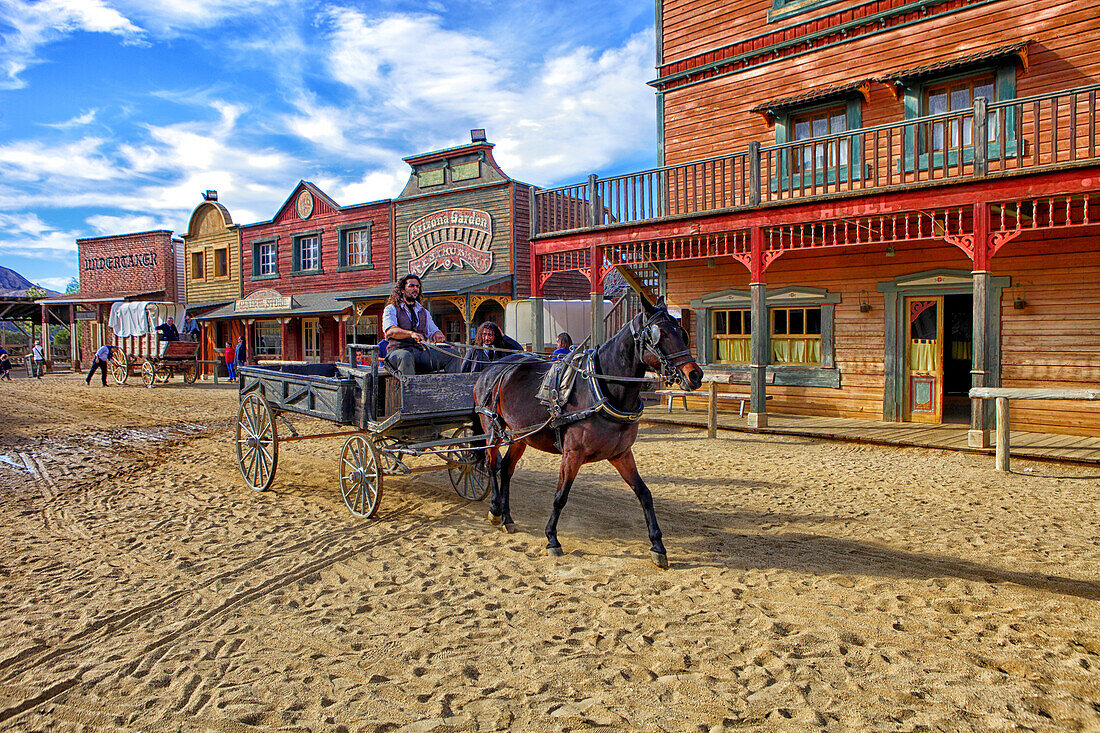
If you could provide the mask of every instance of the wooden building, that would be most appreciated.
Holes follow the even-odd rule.
[[[411,271],[422,277],[424,298],[437,324],[451,342],[466,341],[480,322],[493,321],[503,326],[505,305],[512,300],[530,296],[530,228],[532,187],[509,177],[493,159],[493,146],[474,130],[470,144],[404,158],[411,168],[408,182],[393,204],[394,228],[394,281],[354,294],[356,310],[382,308],[398,278]],[[543,288],[553,297],[577,297],[588,292],[586,280],[569,272]]]
[[[157,335],[118,337],[109,326],[112,306],[117,303],[136,301],[160,301],[180,304],[184,301],[183,278],[183,244],[168,230],[151,231],[77,239],[80,290],[76,293],[55,296],[41,301],[52,309],[69,306],[69,325],[73,334],[79,333],[79,340],[74,336],[73,366],[78,369],[89,366],[99,346],[108,343],[121,347],[130,356],[145,356],[157,353]]]
[[[766,425],[768,412],[912,421],[970,421],[975,445],[988,440],[989,406],[967,399],[969,386],[1094,387],[1100,379],[1100,146],[1097,98],[1100,88],[1100,0],[733,0],[659,0],[657,79],[660,168],[538,192],[533,289],[555,272],[583,272],[596,285],[610,269],[657,268],[659,288],[684,314],[700,361],[751,391],[749,425]],[[1014,429],[1100,435],[1100,414],[1085,402],[1023,402],[1012,411]]]
[[[346,296],[361,289],[390,281],[392,266],[390,256],[390,201],[341,206],[310,182],[300,181],[271,220],[238,227],[241,276],[240,298],[200,316],[209,329],[232,334],[237,329],[245,335],[250,359],[320,362],[346,359],[346,343],[374,343],[378,337],[381,306],[355,310]]]
[[[241,262],[238,227],[227,208],[217,201],[217,191],[206,191],[203,200],[193,211],[189,220],[186,234],[182,237],[184,245],[184,285],[186,310],[192,317],[199,317],[242,297]],[[243,328],[237,320],[225,319],[210,322],[202,327],[200,336],[202,343],[200,358],[205,361],[216,361],[221,358],[226,344],[235,344],[238,337],[243,335]]]

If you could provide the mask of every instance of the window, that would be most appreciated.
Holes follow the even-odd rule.
[[[803,145],[791,146],[778,159],[778,176],[773,168],[770,184],[773,191],[793,189],[846,182],[850,174],[855,180],[869,173],[861,168],[861,136],[857,134],[843,136],[833,140],[813,143],[813,139],[858,130],[862,127],[862,96],[856,96],[844,101],[834,101],[828,104],[781,113],[775,118],[775,141],[777,145],[807,142]]]
[[[282,353],[281,346],[281,326],[277,320],[258,320],[253,323],[253,353],[258,357],[280,357]]]
[[[772,364],[821,365],[821,308],[771,308],[770,312],[771,318],[771,334]]]
[[[972,109],[976,98],[983,98],[988,102],[995,101],[995,84],[992,74],[978,77],[967,78],[926,86],[923,91],[922,111],[926,115],[934,115],[952,112],[959,112]],[[944,150],[946,141],[950,148],[957,149],[960,145],[969,146],[973,144],[973,121],[970,116],[962,120],[956,118],[925,125],[921,132],[921,153]],[[995,142],[998,128],[995,109],[989,113],[987,125],[987,142]]]
[[[191,252],[191,280],[200,280],[204,279],[204,252]]]
[[[214,277],[228,277],[228,249],[222,248],[220,249],[215,249],[213,253],[214,271]]]
[[[302,329],[303,359],[307,361],[319,361],[320,357],[320,328],[319,319],[302,319]]]
[[[295,243],[295,264],[294,271],[299,272],[315,271],[320,269],[320,239],[319,235],[311,235],[296,238]]]
[[[346,231],[345,236],[345,250],[346,266],[353,267],[371,265],[371,251],[370,228]]]
[[[739,364],[748,364],[750,360],[751,326],[750,310],[718,310],[712,311],[713,354],[716,363]]]
[[[270,240],[266,241],[258,242],[253,243],[253,277],[273,277],[278,275],[277,261],[277,240]]]
[[[378,343],[379,335],[379,316],[361,316],[356,323],[349,324],[346,328],[346,344],[354,344],[368,345]]]
[[[444,168],[435,168],[437,169],[422,170],[417,173],[418,179],[418,186],[422,188],[442,185],[444,182]]]
[[[778,21],[825,6],[839,2],[839,0],[772,0],[772,8],[768,13],[768,22],[774,22]]]

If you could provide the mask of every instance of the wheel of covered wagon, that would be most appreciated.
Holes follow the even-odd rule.
[[[152,387],[155,381],[157,381],[157,368],[149,361],[147,360],[142,363],[141,370],[142,383],[147,387]]]
[[[124,385],[128,379],[130,370],[129,365],[130,361],[128,356],[120,349],[115,349],[112,353],[108,362],[108,366],[112,377],[116,384],[120,385]]]
[[[183,367],[183,377],[186,384],[191,385],[195,383],[198,377],[199,371],[197,364],[188,364]]]
[[[257,491],[263,491],[269,488],[276,471],[278,455],[278,438],[274,412],[268,402],[260,394],[250,393],[242,400],[239,408],[236,427],[236,452],[239,468],[244,479],[249,487]]]
[[[350,512],[357,517],[370,518],[376,512],[382,496],[383,474],[379,452],[374,443],[364,436],[357,434],[348,438],[342,450],[339,467],[341,495]]]
[[[157,382],[163,384],[167,383],[174,374],[174,370],[172,366],[168,365],[162,365],[156,369],[156,378]]]
[[[470,450],[452,450],[447,453],[446,458],[448,462],[448,474],[453,487],[458,495],[470,501],[482,501],[490,490],[490,479],[485,470],[484,463],[478,460],[478,452]],[[450,438],[472,438],[474,434],[470,426],[463,426],[452,432]],[[451,448],[472,448],[472,443],[464,443]]]

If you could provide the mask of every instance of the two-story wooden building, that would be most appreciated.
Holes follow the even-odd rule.
[[[411,170],[408,182],[393,203],[395,280],[410,271],[422,276],[423,294],[434,319],[450,341],[462,342],[473,336],[473,329],[486,320],[503,325],[505,304],[517,298],[527,298],[530,293],[531,186],[509,177],[492,158],[493,144],[485,141],[482,130],[474,130],[469,144],[404,158]],[[588,292],[584,279],[572,273],[555,279],[547,288],[549,297],[580,297]],[[357,310],[382,307],[392,291],[393,282],[353,294]]]
[[[184,287],[187,312],[193,317],[200,317],[217,308],[230,304],[241,297],[241,269],[238,227],[227,208],[218,202],[216,191],[206,191],[203,200],[193,211],[189,220],[186,234],[182,237],[184,245]],[[241,324],[231,319],[210,322],[202,328],[200,336],[202,343],[200,358],[207,361],[216,361],[221,358],[227,344],[235,344],[238,337],[243,335]]]
[[[344,359],[346,343],[374,343],[378,337],[381,307],[354,310],[346,296],[359,289],[390,281],[390,201],[341,206],[310,182],[300,181],[270,221],[239,226],[241,297],[199,317],[211,328],[234,334],[238,328],[246,337],[249,358],[317,362]]]
[[[973,441],[985,441],[990,411],[966,397],[969,386],[1093,387],[1100,379],[1100,138],[1098,134],[1100,3],[1095,0],[738,0],[659,0],[657,92],[661,168],[539,192],[534,285],[555,271],[583,271],[596,283],[611,267],[657,267],[669,303],[684,309],[700,360],[752,385],[749,425],[766,425],[765,403],[776,412],[910,421],[971,421]],[[1100,434],[1100,414],[1077,402],[1022,403],[1014,412],[1014,429]]]

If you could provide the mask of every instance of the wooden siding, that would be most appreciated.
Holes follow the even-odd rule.
[[[493,261],[487,276],[512,273],[513,229],[513,195],[516,185],[509,183],[504,185],[453,191],[441,196],[428,196],[395,201],[394,255],[398,277],[408,272],[411,258],[409,244],[409,225],[421,217],[443,209],[468,208],[482,210],[489,214],[491,220],[492,234],[490,245]],[[425,274],[425,278],[469,277],[477,274],[467,266],[461,269],[446,271],[431,270]]]
[[[265,288],[275,289],[283,294],[329,292],[336,292],[366,288],[390,282],[390,202],[386,201],[350,206],[334,209],[320,197],[315,195],[313,213],[305,220],[298,218],[294,203],[300,186],[272,221],[240,227],[240,245],[244,295]],[[338,226],[360,222],[370,222],[372,267],[368,269],[339,269],[339,239]],[[321,271],[315,274],[293,274],[293,243],[296,236],[320,231]],[[277,237],[278,278],[257,278],[252,275],[252,242]]]
[[[1085,388],[1100,383],[1100,248],[1100,236],[1093,234],[1067,237],[1064,232],[1012,243],[993,260],[993,275],[1011,277],[1028,307],[1016,311],[1011,288],[1001,293],[1001,354],[1002,386],[1010,387]],[[841,377],[841,389],[768,385],[768,411],[787,414],[882,420],[883,413],[885,328],[884,298],[876,286],[902,276],[940,268],[970,271],[971,263],[960,250],[942,243],[923,242],[897,246],[894,257],[886,257],[883,247],[872,250],[832,250],[782,255],[767,271],[769,290],[794,286],[820,287],[842,296],[834,311],[834,354]],[[1100,409],[1090,402],[1014,402],[1012,409],[1013,430],[1100,435]],[[690,301],[708,293],[728,289],[748,290],[748,271],[739,264],[719,261],[713,269],[703,262],[668,265],[667,276],[670,306],[690,309]],[[721,390],[747,394],[747,385],[720,386]],[[868,314],[859,311],[860,290],[872,308]]]
[[[220,211],[214,205],[204,205],[197,208],[192,217],[185,241],[185,303],[191,304],[233,300],[241,296],[240,248],[237,228],[227,225]],[[228,271],[224,277],[214,277],[214,251],[223,248],[227,250]],[[195,280],[192,268],[192,255],[195,251],[203,254],[203,277]]]
[[[672,164],[745,149],[752,140],[767,144],[775,142],[774,129],[748,110],[762,102],[793,96],[810,89],[831,87],[860,79],[947,60],[1030,38],[1029,70],[1017,72],[1017,97],[1095,83],[1100,77],[1100,0],[1048,2],[1038,11],[1034,3],[998,2],[884,33],[757,67],[689,87],[668,91],[664,97],[665,162]],[[863,127],[904,119],[902,105],[884,85],[873,83],[869,101],[862,106]],[[764,31],[764,3],[730,3],[750,17],[723,21],[739,29],[753,17],[758,25],[752,32]],[[665,15],[666,54],[668,38],[684,31]],[[720,2],[689,4],[708,7],[716,13]]]
[[[522,185],[514,185],[514,219],[515,283],[516,297],[521,298],[530,297],[531,291],[530,281],[531,265],[531,193],[529,187]]]

